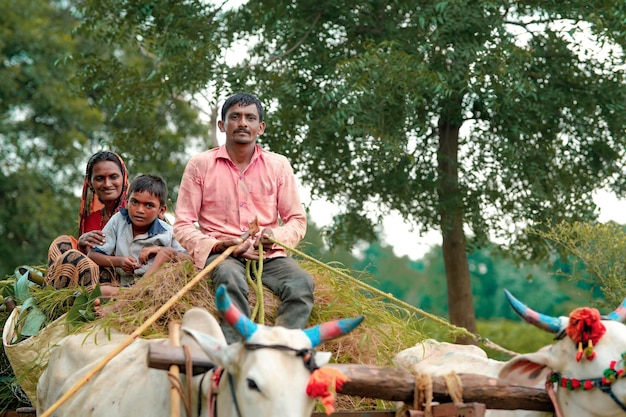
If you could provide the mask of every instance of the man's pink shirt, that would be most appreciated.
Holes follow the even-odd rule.
[[[260,230],[271,227],[275,239],[294,248],[303,237],[306,231],[306,214],[300,199],[294,174],[290,164],[284,156],[264,150],[258,144],[249,166],[241,173],[230,158],[224,145],[222,146],[203,152],[191,158],[186,167],[181,181],[176,208],[176,219],[174,225],[174,236],[192,256],[197,267],[203,268],[214,244],[219,240],[237,238],[247,231],[251,222],[257,217]],[[277,244],[270,248],[265,248],[265,257],[285,256],[285,250]]]

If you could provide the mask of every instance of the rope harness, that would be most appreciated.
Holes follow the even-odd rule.
[[[571,391],[580,390],[586,391],[597,388],[606,394],[610,396],[613,400],[622,410],[626,412],[626,405],[616,396],[612,390],[612,384],[625,377],[624,363],[626,356],[626,352],[621,355],[620,361],[614,360],[610,362],[609,367],[604,370],[602,377],[582,379],[564,377],[560,374],[556,372],[552,372],[548,377],[546,383],[546,390],[549,392],[554,392],[554,385]],[[561,417],[561,413],[555,400],[552,395],[550,395],[557,413],[557,417]],[[618,362],[622,364],[621,369],[616,369]]]

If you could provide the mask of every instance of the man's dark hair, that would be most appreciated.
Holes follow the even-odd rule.
[[[167,184],[163,178],[157,175],[145,174],[137,176],[131,183],[128,192],[129,199],[133,192],[147,192],[158,198],[161,206],[166,205],[168,194]]]
[[[228,109],[235,105],[247,106],[252,104],[256,105],[259,115],[259,122],[262,122],[264,118],[264,114],[263,107],[261,103],[258,98],[251,94],[247,93],[237,93],[227,98],[222,107],[221,114],[221,118],[223,122],[225,120]]]

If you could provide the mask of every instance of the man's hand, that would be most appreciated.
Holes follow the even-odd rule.
[[[242,238],[235,238],[237,239],[223,240],[218,241],[213,247],[212,252],[213,253],[217,254],[222,253],[228,248],[232,246],[239,245],[233,252],[231,255],[236,257],[240,257],[252,247],[252,240],[248,239],[242,242]]]
[[[264,228],[259,234],[256,239],[254,245],[255,248],[258,248],[261,243],[265,249],[266,248],[272,245],[274,243],[268,238],[272,238],[274,237],[273,230],[269,228]]]

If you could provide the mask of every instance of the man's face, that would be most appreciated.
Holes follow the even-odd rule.
[[[261,122],[256,105],[252,104],[247,106],[236,104],[227,110],[225,121],[219,121],[218,124],[219,129],[226,134],[226,141],[241,144],[245,144],[254,143],[258,135],[263,134],[265,127],[265,122]]]

